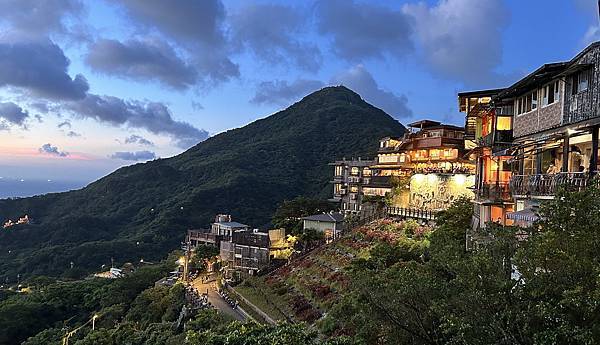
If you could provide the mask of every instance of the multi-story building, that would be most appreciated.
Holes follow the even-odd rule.
[[[470,154],[476,162],[474,192],[474,213],[472,226],[474,230],[484,228],[488,222],[495,222],[505,225],[511,224],[513,220],[507,220],[507,213],[513,211],[513,201],[509,189],[509,184],[511,175],[510,156],[506,151],[511,145],[513,138],[512,124],[513,120],[513,109],[512,102],[504,103],[497,99],[493,103],[492,99],[505,90],[503,89],[495,89],[458,93],[459,111],[466,113],[465,130],[466,147],[471,149]],[[472,233],[469,233],[467,239],[469,243]]]
[[[375,161],[369,160],[364,160],[359,157],[358,159],[352,159],[348,160],[344,159],[328,164],[334,166],[334,177],[332,182],[333,186],[333,198],[329,201],[340,202],[340,210],[345,213],[361,213],[364,195],[363,186],[369,183],[372,175],[369,166],[373,165]]]
[[[495,98],[502,102],[513,104],[514,114],[513,134],[514,140],[512,149],[514,165],[517,172],[511,177],[510,188],[515,200],[515,211],[507,216],[519,222],[527,223],[536,219],[536,208],[542,200],[553,198],[558,186],[569,186],[576,189],[585,187],[590,177],[598,171],[598,133],[600,122],[600,41],[592,44],[568,62],[546,64],[500,93]]]
[[[369,182],[363,185],[364,195],[379,196],[391,195],[391,206],[424,210],[440,210],[445,208],[460,196],[472,196],[469,188],[473,185],[474,177],[474,165],[465,155],[464,128],[429,120],[423,120],[409,124],[410,131],[401,138],[382,138],[375,165],[370,166],[372,177]]]

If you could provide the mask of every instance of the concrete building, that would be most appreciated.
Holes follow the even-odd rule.
[[[344,231],[344,222],[345,216],[341,213],[323,213],[309,216],[302,218],[303,222],[303,229],[314,229],[320,232],[324,233],[326,239],[328,240],[336,238]]]
[[[340,210],[344,213],[358,214],[362,211],[362,207],[364,195],[364,190],[363,186],[370,183],[371,173],[369,166],[373,165],[375,161],[369,160],[364,160],[360,158],[348,160],[344,159],[328,164],[334,167],[334,176],[331,182],[333,185],[333,198],[329,200],[340,204]]]

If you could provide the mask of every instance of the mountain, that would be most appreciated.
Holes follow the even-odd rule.
[[[0,200],[0,220],[17,218],[27,213],[33,220],[33,224],[15,226],[0,232],[0,279],[16,280],[17,275],[53,275],[78,276],[110,263],[112,258],[118,263],[142,259],[148,261],[164,257],[168,251],[177,248],[187,228],[207,226],[216,213],[230,213],[238,221],[255,226],[267,225],[278,203],[286,199],[303,196],[326,198],[331,194],[330,180],[332,173],[327,163],[341,157],[374,156],[379,137],[403,134],[405,128],[385,112],[365,102],[359,95],[344,87],[326,87],[311,94],[286,109],[242,127],[216,135],[177,156],[122,168],[80,190],[12,200]]]

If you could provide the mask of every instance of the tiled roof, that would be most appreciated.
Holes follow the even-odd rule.
[[[305,217],[301,218],[304,220],[318,221],[325,222],[342,222],[344,219],[344,215],[340,213],[321,213],[323,214],[318,214]]]

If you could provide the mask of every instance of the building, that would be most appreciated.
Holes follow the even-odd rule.
[[[220,214],[215,216],[215,220],[210,229],[190,229],[187,233],[186,242],[190,245],[192,249],[200,245],[210,245],[219,248],[222,240],[229,241],[234,231],[241,230],[245,230],[249,228],[247,225],[232,221],[231,215]]]
[[[261,232],[257,230],[244,229],[233,231],[231,241],[222,242],[220,253],[222,262],[226,263],[229,269],[239,270],[252,274],[256,273],[269,265],[270,261],[270,243],[269,234],[265,232]]]
[[[334,212],[330,213],[325,213],[308,216],[302,218],[303,222],[303,230],[314,229],[324,234],[327,241],[328,240],[335,239],[343,232],[344,228],[344,221],[345,217],[343,213]]]
[[[363,186],[369,183],[371,178],[371,171],[369,167],[375,163],[371,160],[363,160],[359,157],[358,159],[354,159],[348,160],[344,159],[328,164],[334,166],[334,177],[332,182],[333,186],[333,198],[329,200],[340,204],[340,210],[345,213],[352,213],[356,214],[361,212],[364,196]]]
[[[470,149],[469,154],[476,163],[475,173],[474,194],[474,213],[472,225],[473,231],[483,228],[490,222],[495,222],[505,225],[511,225],[513,220],[507,220],[507,214],[513,211],[513,200],[509,188],[509,184],[512,173],[510,164],[511,156],[506,152],[513,142],[513,102],[503,102],[497,98],[492,102],[493,98],[499,95],[505,89],[494,89],[459,93],[459,111],[465,113],[465,146]],[[466,241],[470,242],[473,233],[469,233]]]
[[[514,115],[512,157],[515,172],[510,179],[510,187],[515,203],[515,212],[507,214],[509,218],[526,225],[537,219],[536,210],[541,201],[553,198],[558,186],[568,186],[574,189],[584,188],[590,179],[598,170],[598,140],[600,121],[600,42],[596,42],[587,47],[570,61],[546,64],[509,87],[494,98],[502,102],[512,102]]]
[[[470,189],[474,182],[474,164],[465,156],[467,152],[464,139],[464,128],[429,120],[422,120],[408,125],[410,130],[401,138],[381,138],[376,163],[370,166],[372,176],[369,181],[363,185],[364,194],[368,196],[389,196],[388,202],[390,206],[398,208],[409,208],[423,210],[439,210],[444,209],[455,200],[461,196],[472,196]]]

